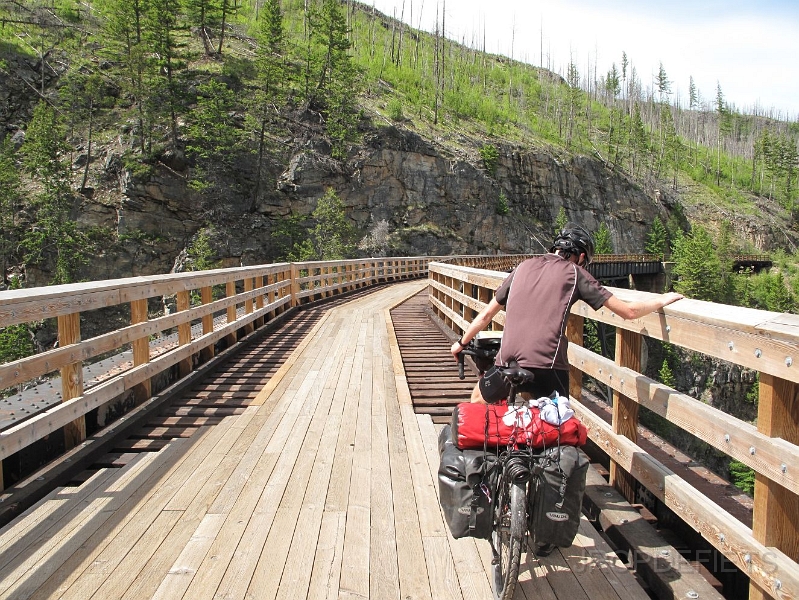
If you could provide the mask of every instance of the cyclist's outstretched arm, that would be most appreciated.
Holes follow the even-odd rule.
[[[492,298],[488,305],[484,308],[472,322],[463,334],[460,340],[461,344],[457,341],[452,344],[451,351],[456,360],[458,355],[466,344],[479,332],[486,328],[491,322],[494,316],[502,309],[502,305],[497,302],[496,298]]]
[[[683,298],[683,295],[675,292],[668,292],[657,296],[648,300],[631,302],[626,302],[621,300],[615,296],[611,296],[604,304],[605,307],[624,319],[627,320],[639,318],[655,311],[659,310],[665,306]]]

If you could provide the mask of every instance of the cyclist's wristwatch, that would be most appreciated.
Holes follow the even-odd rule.
[[[461,338],[459,338],[456,343],[462,348],[462,349],[467,347],[467,344],[464,344],[461,340]]]

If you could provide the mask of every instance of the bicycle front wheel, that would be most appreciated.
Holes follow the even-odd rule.
[[[492,532],[494,548],[497,554],[493,562],[493,588],[495,600],[510,600],[513,596],[518,576],[526,523],[526,483],[503,482],[499,487],[494,512],[493,528]]]

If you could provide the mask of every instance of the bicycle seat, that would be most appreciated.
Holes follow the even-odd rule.
[[[509,367],[504,367],[500,368],[503,376],[516,386],[522,385],[526,383],[530,383],[534,381],[535,377],[534,373],[526,369],[519,367],[518,363],[512,362]]]

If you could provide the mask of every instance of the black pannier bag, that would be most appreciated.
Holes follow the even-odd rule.
[[[553,447],[546,454],[550,460],[540,459],[541,463],[547,463],[541,476],[532,478],[530,486],[535,486],[535,493],[530,514],[530,530],[536,550],[545,553],[554,546],[565,548],[571,546],[578,529],[581,516],[582,500],[585,489],[587,471],[589,464],[587,457],[574,446]]]
[[[490,479],[495,458],[492,454],[486,455],[483,450],[461,450],[453,443],[450,426],[446,424],[439,436],[440,465],[438,470],[439,500],[447,523],[454,538],[471,537],[490,539],[492,526],[490,501],[485,492],[491,489]]]

